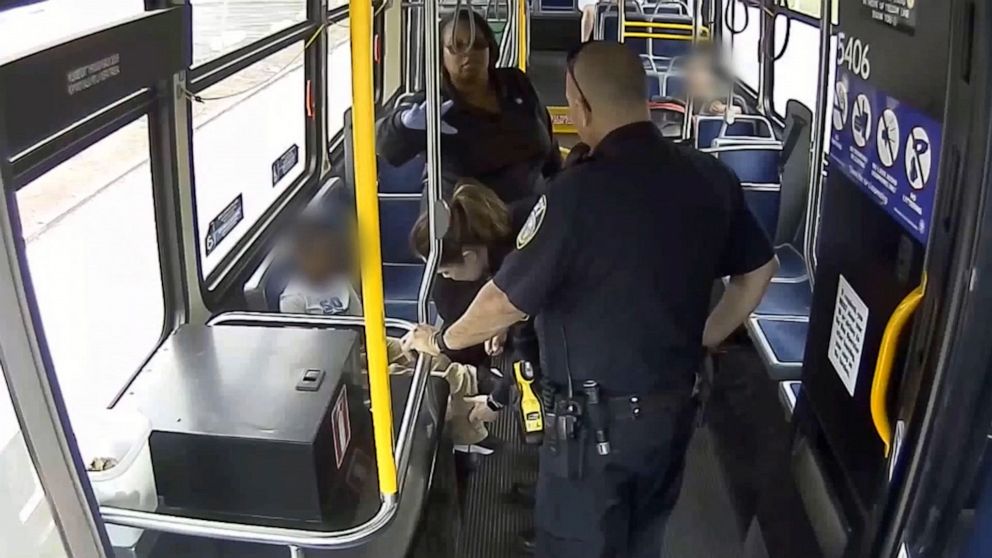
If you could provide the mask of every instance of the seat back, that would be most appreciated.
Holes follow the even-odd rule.
[[[804,235],[803,226],[809,187],[811,126],[812,120],[812,111],[797,100],[791,100],[786,104],[785,127],[783,134],[783,145],[780,163],[781,169],[781,204],[776,243],[796,242],[795,246],[802,247]]]
[[[726,141],[736,139],[751,139],[763,141],[777,141],[770,123],[765,117],[756,115],[741,115],[735,117],[733,123],[728,123],[724,116],[696,116],[693,134],[695,141],[695,145],[698,149],[707,150],[717,146],[713,144],[717,140]]]
[[[780,183],[778,163],[781,151],[781,144],[770,142],[763,143],[751,142],[739,145],[732,145],[711,149],[712,153],[735,172],[743,187],[745,199],[755,216],[770,238],[775,238],[780,209]]]

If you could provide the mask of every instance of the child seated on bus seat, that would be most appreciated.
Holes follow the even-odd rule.
[[[348,224],[332,215],[313,209],[303,213],[291,232],[293,275],[280,296],[279,312],[318,315],[343,315],[356,316],[361,315],[361,305],[349,275],[350,249],[351,244]]]
[[[353,226],[349,219],[342,216],[335,217],[329,212],[305,211],[295,225],[291,234],[293,275],[280,297],[280,312],[323,315],[362,316],[362,303],[354,287],[350,269]],[[474,447],[488,436],[488,430],[482,422],[469,420],[468,415],[475,405],[471,398],[479,394],[476,370],[474,366],[451,362],[441,357],[434,359],[432,373],[448,381],[450,394],[446,425],[454,444],[478,452]],[[416,364],[412,356],[404,353],[399,339],[387,338],[387,353],[390,374],[411,374]]]

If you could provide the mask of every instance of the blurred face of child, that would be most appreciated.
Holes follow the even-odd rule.
[[[347,266],[344,241],[331,231],[320,229],[310,229],[299,233],[296,239],[294,249],[294,260],[299,273],[309,282],[315,284],[323,284],[337,277],[347,275]]]

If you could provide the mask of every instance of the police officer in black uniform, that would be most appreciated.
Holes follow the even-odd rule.
[[[544,371],[555,389],[542,448],[535,515],[538,557],[659,557],[664,525],[676,501],[695,409],[690,396],[706,347],[715,347],[740,325],[758,303],[778,266],[771,246],[744,201],[736,176],[715,158],[669,142],[650,121],[643,68],[638,57],[622,44],[591,42],[570,56],[565,86],[572,118],[591,153],[583,162],[562,172],[536,204],[511,253],[491,282],[485,285],[462,318],[439,332],[423,324],[405,338],[407,347],[437,353],[478,343],[526,316],[535,316]],[[713,280],[729,275],[729,285],[715,309],[708,311]]]

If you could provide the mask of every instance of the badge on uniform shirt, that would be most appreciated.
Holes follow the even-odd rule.
[[[516,248],[519,250],[524,248],[535,237],[543,222],[547,207],[546,195],[542,195],[536,203],[523,227],[518,234],[516,241]]]

